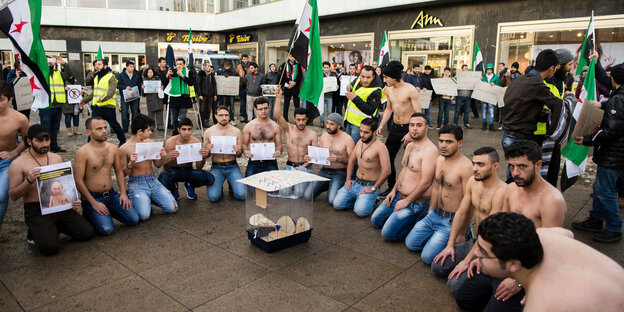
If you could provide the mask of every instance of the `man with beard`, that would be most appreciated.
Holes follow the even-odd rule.
[[[385,92],[387,99],[386,107],[379,127],[376,134],[381,137],[385,125],[389,122],[392,115],[392,122],[389,127],[389,132],[388,137],[385,143],[390,156],[391,172],[388,178],[388,190],[380,195],[384,196],[388,195],[395,185],[396,179],[395,158],[400,149],[404,137],[409,131],[409,125],[414,113],[420,113],[421,110],[418,98],[418,92],[414,86],[401,80],[401,73],[404,66],[397,61],[392,61],[385,66],[383,70],[383,79],[387,86]]]
[[[305,172],[309,172],[310,163],[307,163],[304,159],[308,152],[308,146],[317,146],[317,142],[318,138],[316,132],[306,127],[308,120],[308,110],[304,108],[296,108],[294,114],[295,126],[286,121],[281,114],[281,109],[279,104],[274,110],[274,117],[285,134],[286,145],[288,154],[288,159],[284,170],[299,170]],[[302,196],[308,186],[309,183],[301,183],[295,186],[295,195],[298,197]],[[275,94],[277,103],[281,103],[282,93],[280,88],[277,88]]]
[[[208,151],[208,156],[212,156],[212,165],[210,171],[214,175],[215,179],[214,183],[207,188],[207,196],[211,202],[215,202],[221,199],[222,195],[223,183],[227,179],[230,189],[230,193],[236,200],[245,200],[246,196],[246,186],[236,181],[243,178],[236,159],[242,155],[242,132],[236,127],[228,123],[230,116],[228,106],[221,105],[216,108],[214,113],[217,123],[205,131],[204,136],[204,146]],[[233,147],[235,154],[224,154],[211,152],[214,146],[212,139],[215,136],[227,136],[236,138],[236,143]]]
[[[431,187],[433,183],[438,151],[436,147],[427,136],[427,130],[425,114],[418,112],[412,114],[409,120],[409,134],[413,141],[407,145],[401,164],[402,168],[399,174],[398,182],[374,212],[371,218],[373,225],[378,228],[382,228],[381,235],[386,241],[397,241],[403,239],[413,227],[415,223],[425,216],[428,212],[431,195]]]
[[[236,71],[240,78],[239,89],[240,111],[240,116],[243,117],[243,122],[246,123],[254,117],[252,116],[248,116],[247,107],[247,91],[245,77],[247,74],[251,73],[250,66],[252,63],[249,62],[249,56],[246,54],[241,54],[241,63],[237,66]]]
[[[289,55],[287,61],[280,66],[281,82],[283,84],[280,88],[284,87],[284,109],[283,116],[286,121],[288,121],[288,114],[291,98],[295,109],[300,107],[300,102],[299,93],[303,79],[303,68],[295,59],[292,55]],[[277,106],[281,104],[276,101]]]
[[[382,81],[377,76],[373,67],[367,65],[363,67],[357,79],[348,86],[345,95],[348,101],[344,116],[346,131],[353,139],[356,144],[360,138],[360,123],[366,118],[375,117],[381,105],[382,85]]]
[[[101,117],[91,117],[84,122],[87,133],[91,140],[77,150],[74,163],[74,175],[76,186],[82,197],[83,214],[91,223],[98,234],[103,235],[110,235],[114,229],[113,218],[127,225],[136,225],[139,220],[139,215],[132,207],[132,203],[127,196],[127,192],[125,180],[118,149],[115,145],[107,142],[107,130],[106,121]],[[113,182],[111,176],[111,169],[114,169],[120,194],[113,189]]]
[[[116,98],[117,80],[108,66],[108,59],[102,59],[96,61],[94,69],[97,72],[94,79],[94,91],[90,94],[83,98],[79,105],[82,106],[92,100],[92,113],[93,117],[99,117],[107,122],[116,134],[119,141],[119,146],[123,145],[126,140],[123,130],[116,118]]]
[[[367,118],[361,121],[359,128],[361,138],[357,143],[349,158],[345,184],[338,192],[334,200],[333,205],[336,210],[343,210],[353,206],[354,211],[357,216],[364,217],[369,215],[373,211],[376,199],[379,193],[379,188],[386,180],[390,172],[390,163],[387,148],[380,141],[375,138],[374,134],[377,129],[377,120],[372,118]],[[353,171],[357,163],[356,179],[352,181]],[[363,72],[369,72],[365,66]]]
[[[421,258],[427,265],[431,264],[434,258],[445,246],[450,235],[451,226],[455,213],[458,209],[464,193],[465,187],[472,173],[472,162],[460,152],[463,144],[463,132],[461,127],[453,125],[448,125],[439,130],[439,139],[438,143],[440,152],[435,165],[435,178],[431,194],[430,210],[424,218],[416,223],[405,239],[405,243],[408,249],[415,251],[421,251]]]
[[[77,211],[80,207],[80,199],[70,203],[74,208],[46,215],[41,214],[38,189],[35,183],[40,174],[41,166],[56,164],[64,162],[59,155],[49,152],[51,134],[45,125],[38,124],[30,127],[25,141],[30,147],[27,152],[15,159],[9,167],[10,187],[9,195],[12,201],[16,201],[23,197],[24,201],[25,221],[29,229],[27,239],[29,243],[34,243],[41,253],[47,255],[56,253],[60,247],[58,236],[59,232],[66,234],[75,240],[89,240],[93,235],[93,228]]]
[[[280,156],[283,150],[281,132],[280,126],[274,121],[268,118],[269,105],[267,97],[259,97],[253,102],[256,117],[243,128],[243,148],[245,156],[249,158],[245,174],[246,177],[261,172],[274,170],[278,170],[277,162],[275,158]],[[252,143],[274,143],[275,150],[272,155],[273,159],[265,160],[253,160],[253,154],[250,149]]]
[[[304,195],[307,200],[311,200],[317,198],[323,191],[328,191],[327,195],[329,204],[332,205],[338,190],[345,184],[346,178],[346,168],[354,147],[354,143],[351,137],[345,132],[340,130],[340,126],[342,123],[342,116],[337,113],[331,113],[325,122],[326,133],[322,134],[319,141],[320,147],[329,149],[329,154],[328,161],[330,161],[330,165],[323,166],[317,175],[330,179],[330,181],[317,181],[310,183]],[[306,155],[303,160],[309,161],[310,157]]]

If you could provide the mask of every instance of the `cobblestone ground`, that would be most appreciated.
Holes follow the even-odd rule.
[[[359,218],[349,211],[337,212],[329,205],[325,193],[314,204],[314,226],[312,238],[309,242],[268,255],[250,244],[246,236],[244,204],[226,195],[219,203],[209,203],[204,188],[197,190],[199,200],[180,199],[180,212],[167,216],[154,206],[152,218],[134,227],[119,225],[111,237],[97,237],[90,241],[79,243],[66,240],[59,254],[51,257],[42,256],[25,242],[26,230],[21,201],[11,202],[0,235],[0,311],[230,311],[235,310],[386,311],[453,311],[457,308],[444,280],[434,277],[417,253],[409,251],[402,243],[386,243],[367,218]],[[564,226],[569,228],[572,221],[585,219],[592,202],[590,195],[595,167],[591,161],[588,170],[575,186],[565,192],[568,210]],[[477,128],[465,131],[462,152],[468,156],[478,147],[488,145],[500,149],[501,132],[483,131]],[[593,242],[590,235],[575,231],[576,237],[622,264],[624,260],[623,243],[603,244]],[[61,154],[65,160],[71,160],[76,149],[87,141],[85,135],[68,137],[63,124],[59,136],[60,145],[69,151]],[[429,138],[437,140],[437,130],[429,130]],[[247,159],[241,158],[238,162],[244,172]],[[277,160],[282,168],[286,161],[285,154]],[[164,132],[154,132],[154,139],[158,140]],[[38,122],[38,114],[32,113],[32,122]],[[480,120],[471,119],[473,126],[480,125]],[[320,135],[324,128],[312,127]],[[79,128],[84,134],[84,117]],[[112,134],[109,141],[118,143]],[[433,107],[432,116],[434,120],[437,113]],[[504,176],[502,168],[498,175]]]

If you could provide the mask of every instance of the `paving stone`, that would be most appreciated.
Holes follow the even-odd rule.
[[[0,311],[23,311],[23,310],[19,305],[16,300],[2,284],[0,282]]]
[[[403,241],[397,242],[386,242],[381,236],[380,229],[375,228],[371,225],[369,229],[363,231],[337,244],[352,250],[372,257],[404,268],[408,268],[417,262],[421,261],[419,254],[409,250],[405,245]]]

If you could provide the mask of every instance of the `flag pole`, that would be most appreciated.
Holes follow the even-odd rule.
[[[283,76],[284,75],[280,75],[280,79],[278,83],[278,87],[281,87],[281,83]],[[289,48],[287,58],[289,57],[292,49],[292,44]],[[286,62],[288,62],[288,58],[285,62],[285,68],[286,66]],[[291,38],[292,40],[292,37],[290,37],[289,40],[289,42]]]
[[[16,1],[17,0],[12,0],[10,1],[0,5],[0,10],[2,10],[12,3]]]
[[[596,53],[596,35],[594,31],[593,49],[594,53]],[[591,19],[590,19],[593,24],[594,11],[592,9],[591,15]]]

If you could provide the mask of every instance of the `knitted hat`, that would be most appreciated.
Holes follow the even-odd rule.
[[[565,64],[573,60],[573,55],[570,50],[562,48],[554,51],[558,54],[557,55],[559,64]]]
[[[400,80],[401,78],[401,74],[404,67],[400,62],[396,61],[392,61],[387,64],[387,65],[383,67],[383,71],[382,71],[384,75],[394,79],[396,80]]]
[[[327,120],[335,123],[339,126],[342,125],[343,121],[343,117],[340,114],[336,113],[332,113],[327,116]]]

